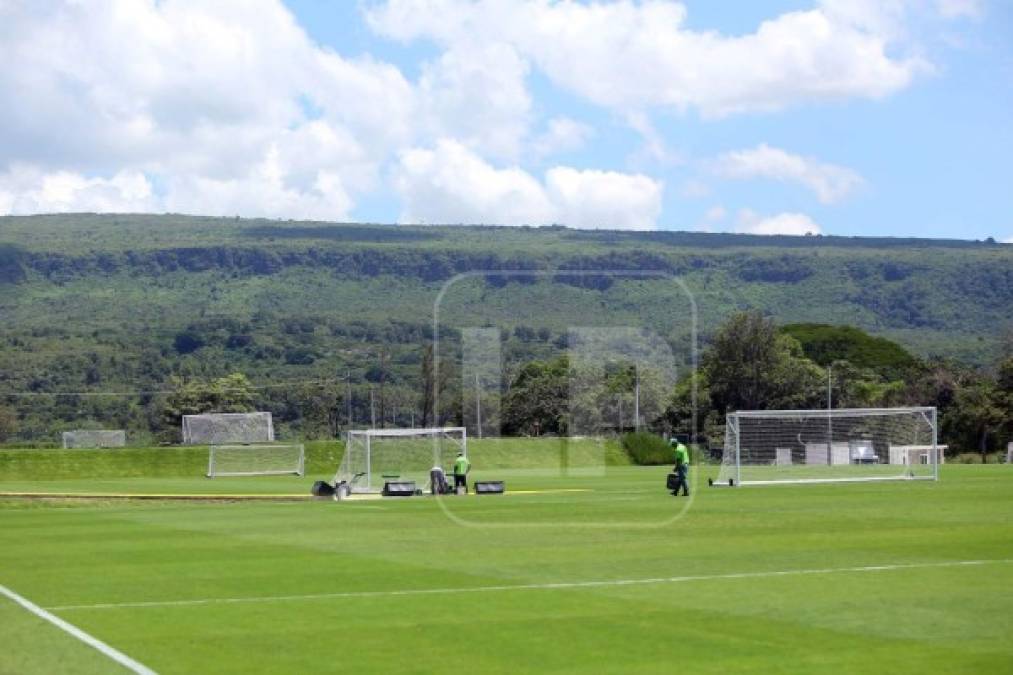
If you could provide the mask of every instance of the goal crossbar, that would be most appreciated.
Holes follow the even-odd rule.
[[[389,479],[414,480],[420,489],[424,486],[433,467],[449,468],[459,452],[467,458],[467,432],[465,427],[429,427],[425,428],[396,428],[351,430],[346,433],[345,453],[334,477],[334,484],[346,483],[351,493],[375,493],[382,489],[384,481]]]
[[[226,477],[288,475],[305,476],[305,447],[301,444],[242,444],[226,445],[209,445],[209,458],[207,478]]]
[[[710,483],[715,486],[844,483],[905,480],[938,480],[945,447],[937,444],[937,413],[935,407],[919,407],[788,410],[757,410],[731,412],[726,417],[726,434],[719,476]]]

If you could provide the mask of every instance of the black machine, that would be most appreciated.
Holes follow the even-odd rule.
[[[311,495],[318,497],[330,497],[334,495],[335,491],[335,487],[328,483],[327,482],[318,480],[313,485],[311,489]]]

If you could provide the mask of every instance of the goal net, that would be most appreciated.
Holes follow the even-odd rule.
[[[743,411],[727,414],[726,433],[720,472],[713,484],[723,486],[813,482],[847,482],[907,479],[938,479],[938,466],[943,460],[943,446],[937,445],[937,409],[930,407],[905,408],[757,411]]]
[[[126,446],[126,434],[124,430],[75,430],[63,432],[62,441],[64,449],[79,448],[110,448]]]
[[[425,488],[428,483],[431,468],[438,466],[449,474],[459,451],[467,455],[467,436],[465,427],[448,427],[420,429],[384,429],[349,431],[345,442],[345,453],[334,479],[335,483],[347,482],[351,493],[380,492],[385,480],[414,480],[419,489]]]
[[[209,455],[208,477],[212,478],[226,476],[305,475],[305,453],[303,444],[251,444],[249,445],[211,445]]]
[[[238,443],[269,443],[275,440],[271,412],[255,412],[253,413],[212,413],[196,415],[184,415],[182,421],[183,444],[204,445]]]

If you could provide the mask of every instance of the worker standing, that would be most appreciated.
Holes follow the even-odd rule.
[[[675,472],[677,479],[672,494],[677,497],[681,488],[684,492],[685,497],[689,495],[688,482],[689,454],[688,448],[676,438],[671,438],[670,445],[674,448],[675,458]]]
[[[467,482],[466,477],[471,467],[470,463],[462,451],[458,453],[453,469],[455,493],[459,487],[464,487],[464,492],[467,493]]]

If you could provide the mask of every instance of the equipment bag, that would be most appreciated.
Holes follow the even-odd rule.
[[[672,473],[667,474],[666,488],[670,490],[675,490],[679,483],[679,478],[678,474]]]

